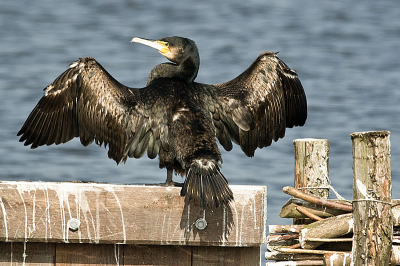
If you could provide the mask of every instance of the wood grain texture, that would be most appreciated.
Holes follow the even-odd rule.
[[[0,266],[17,266],[21,265],[38,266],[38,265],[45,266],[54,265],[55,259],[55,248],[56,244],[52,243],[17,243],[11,242],[7,243],[3,242],[0,242]]]
[[[329,190],[328,188],[330,183],[329,178],[329,141],[326,139],[319,139],[307,138],[305,139],[297,139],[293,141],[295,152],[295,182],[294,187],[300,189],[305,193],[325,199],[329,198]],[[299,224],[309,223],[313,221],[306,218],[294,218],[292,223]]]
[[[291,198],[284,204],[281,210],[280,215],[281,218],[308,218],[296,209],[296,206],[301,206],[307,209],[307,210],[320,217],[327,218],[346,213],[346,211],[333,208],[324,206],[306,201],[293,198]],[[330,201],[338,203],[342,203],[346,204],[347,202],[343,200],[333,200],[327,199]]]
[[[297,139],[293,141],[295,149],[295,188],[310,188],[308,189],[304,189],[304,192],[316,196],[327,199],[329,195],[329,191],[327,188],[329,185],[329,141],[326,139]],[[323,187],[322,189],[318,189],[318,187]]]
[[[203,211],[199,206],[185,203],[184,198],[179,196],[180,188],[170,188],[154,186],[120,185],[89,183],[16,182],[6,181],[0,183],[0,241],[77,243],[155,245],[229,246],[259,246],[264,243],[265,235],[266,207],[266,188],[259,186],[231,186],[235,199],[229,207]],[[78,219],[80,223],[79,229],[75,231],[69,230],[68,221],[72,218]],[[199,230],[195,227],[195,223],[198,218],[205,218],[207,222],[206,230]]]
[[[92,265],[124,265],[123,262],[124,246],[116,244],[113,245],[109,244],[101,244],[97,245],[89,244],[79,244],[71,243],[67,244],[63,243],[58,243],[60,244],[56,244],[56,254],[55,265],[59,266],[74,265],[76,266],[81,265],[89,266]]]
[[[124,265],[127,266],[161,265],[180,266],[192,266],[192,253],[193,247],[179,246],[152,246],[130,245],[126,245],[124,248]]]
[[[376,131],[374,132],[359,132],[351,134],[353,150],[353,211],[354,229],[352,259],[352,265],[389,265],[392,249],[393,225],[392,216],[391,199],[392,185],[391,187],[390,135],[390,131]]]
[[[193,252],[193,261],[192,265],[201,266],[217,266],[221,265],[240,266],[245,266],[260,265],[260,247],[254,247],[238,248],[232,247],[228,248],[220,247],[194,247]]]

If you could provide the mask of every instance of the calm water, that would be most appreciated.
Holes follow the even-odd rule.
[[[46,147],[31,150],[19,143],[16,134],[32,109],[43,94],[42,90],[67,68],[68,64],[80,57],[93,56],[121,83],[134,87],[144,87],[150,69],[166,60],[154,50],[144,46],[130,43],[132,37],[158,38],[175,35],[185,36],[195,40],[200,51],[201,65],[197,81],[205,83],[218,83],[232,79],[247,68],[262,50],[280,51],[279,57],[297,71],[306,91],[309,105],[309,117],[304,128],[289,129],[285,138],[267,148],[257,151],[254,158],[247,158],[236,146],[232,152],[224,153],[223,172],[232,184],[268,185],[268,224],[287,224],[291,221],[278,218],[280,208],[289,197],[281,192],[282,186],[293,185],[294,167],[293,139],[310,137],[330,139],[330,178],[333,186],[346,198],[352,199],[352,149],[349,134],[356,131],[391,130],[393,197],[399,198],[400,150],[400,6],[397,0],[352,2],[344,1],[279,1],[275,3],[267,1],[226,1],[216,4],[212,1],[179,1],[172,3],[164,1],[43,1],[0,1],[0,62],[0,180],[31,180],[56,181],[87,180],[116,183],[152,183],[165,181],[166,171],[158,169],[158,160],[131,159],[118,167],[114,161],[108,159],[106,150],[95,145],[85,148],[76,140],[63,145]]]

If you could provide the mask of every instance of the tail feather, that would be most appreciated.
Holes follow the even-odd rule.
[[[224,205],[228,205],[233,199],[233,194],[231,190],[228,185],[228,181],[226,179],[222,174],[219,169],[219,167],[214,165],[211,167],[204,168],[204,167],[193,165],[188,171],[184,184],[181,191],[181,196],[186,196],[189,200],[193,200],[196,204],[196,202],[200,202],[200,204],[203,209],[217,207]]]

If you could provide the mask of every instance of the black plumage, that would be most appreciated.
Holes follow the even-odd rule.
[[[277,57],[276,53],[264,52],[238,77],[225,83],[210,85],[195,82],[200,62],[196,44],[191,40],[179,37],[168,37],[156,41],[134,38],[131,42],[138,42],[155,48],[172,62],[158,65],[150,73],[146,87],[140,89],[130,88],[116,81],[95,59],[88,57],[82,58],[75,62],[51,84],[44,89],[45,93],[29,116],[19,132],[21,142],[34,148],[38,146],[65,143],[77,136],[85,147],[94,141],[99,145],[108,146],[108,156],[118,163],[130,157],[139,158],[146,154],[152,159],[158,156],[160,168],[167,168],[167,185],[173,185],[172,176],[173,171],[186,177],[181,191],[181,195],[200,203],[203,208],[229,204],[233,197],[227,181],[220,171],[222,159],[215,139],[228,151],[232,149],[232,142],[238,144],[247,156],[253,156],[256,149],[268,146],[274,141],[284,137],[286,127],[303,126],[307,117],[307,105],[305,93],[296,73]]]

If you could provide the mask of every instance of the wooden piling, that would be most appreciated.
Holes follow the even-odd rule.
[[[295,188],[301,189],[305,193],[325,199],[327,199],[329,195],[329,141],[326,139],[318,139],[306,138],[304,139],[297,139],[293,141],[295,152]],[[294,219],[294,224],[303,223],[310,219]]]
[[[304,139],[298,139],[294,140],[295,154],[295,188],[303,188],[306,193],[326,199],[329,195],[327,187],[329,187],[329,141],[326,139],[315,139],[308,138]],[[316,187],[323,187],[320,189],[316,189]]]
[[[379,131],[377,132],[366,132],[354,133],[350,135],[352,140],[353,148],[353,208],[354,230],[352,254],[352,265],[389,265],[391,256],[393,228],[391,205],[391,179],[390,156],[390,131]]]

